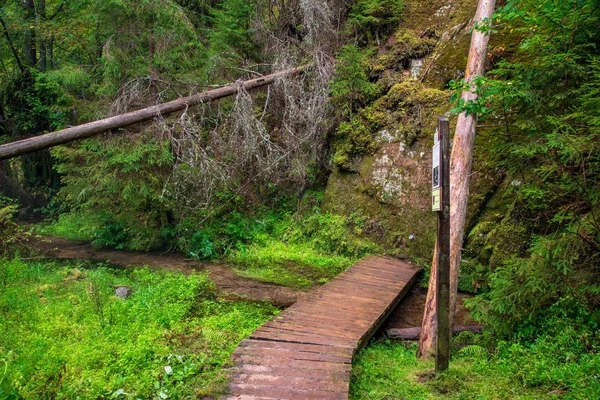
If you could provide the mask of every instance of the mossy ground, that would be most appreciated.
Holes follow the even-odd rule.
[[[516,344],[505,344],[493,352],[489,352],[480,346],[460,344],[464,336],[455,339],[455,347],[449,370],[443,373],[434,375],[434,361],[420,361],[415,357],[416,344],[387,341],[371,344],[360,353],[353,364],[350,398],[354,400],[382,399],[475,399],[479,400],[488,399],[592,399],[600,393],[600,387],[593,375],[587,375],[599,363],[588,357],[577,362],[563,364],[550,361],[555,357],[541,346],[526,347]],[[529,376],[533,380],[524,380],[523,376]]]
[[[204,274],[185,275],[181,273],[151,271],[143,268],[131,272],[85,263],[42,261],[31,262],[0,259],[0,359],[3,365],[0,375],[0,399],[78,398],[83,399],[114,398],[193,398],[217,395],[225,390],[229,357],[239,342],[279,310],[268,304],[220,301],[214,287]],[[130,285],[134,294],[124,300],[114,296],[114,285]]]

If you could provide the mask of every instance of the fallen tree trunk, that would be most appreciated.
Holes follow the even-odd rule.
[[[49,133],[17,141],[0,146],[0,160],[7,159],[81,139],[87,138],[104,132],[128,126],[133,124],[151,120],[159,115],[167,115],[194,106],[236,94],[241,89],[250,90],[271,84],[278,78],[294,75],[306,69],[309,65],[305,65],[242,82],[232,84],[216,89],[200,93],[143,109],[88,123]]]
[[[388,329],[386,332],[387,336],[392,339],[415,340],[419,340],[422,328],[420,327],[416,327],[412,328],[404,328],[400,329],[396,328]],[[467,331],[479,334],[483,332],[484,325],[458,325],[453,327],[453,334],[457,334],[464,331]]]

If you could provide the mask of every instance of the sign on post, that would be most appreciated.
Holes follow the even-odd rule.
[[[440,176],[440,169],[441,149],[439,137],[439,129],[437,129],[434,135],[434,144],[432,154],[432,211],[441,211],[441,199]]]
[[[450,156],[449,145],[449,122],[447,117],[438,117],[438,128],[435,135],[432,159],[432,192],[433,202],[432,209],[437,212],[438,218],[436,249],[437,263],[436,286],[436,296],[437,336],[435,365],[437,373],[448,369],[450,352],[450,340],[451,336],[449,320],[450,305],[450,181],[449,160]]]

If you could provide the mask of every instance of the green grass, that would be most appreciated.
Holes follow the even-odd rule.
[[[66,213],[68,214],[61,214],[57,220],[51,223],[36,225],[35,228],[36,233],[64,238],[69,240],[80,241],[86,241],[90,242],[95,239],[93,232],[93,226],[102,224],[101,223],[100,219],[93,219],[86,215],[74,213],[72,214]]]
[[[288,214],[280,216],[269,231],[254,235],[251,244],[240,246],[226,256],[226,261],[234,265],[235,271],[241,275],[265,282],[274,283],[297,288],[305,288],[324,283],[342,272],[364,256],[380,252],[379,247],[374,243],[359,237],[356,226],[360,224],[350,218],[326,213],[322,214],[317,211],[299,218],[295,218]]]
[[[0,260],[0,399],[9,398],[39,399],[44,398],[77,398],[86,399],[109,398],[193,398],[218,394],[225,388],[230,355],[240,341],[277,312],[276,308],[267,304],[222,301],[217,299],[214,286],[204,274],[185,275],[171,272],[156,272],[144,269],[129,272],[106,268],[55,262],[25,262]],[[134,293],[125,301],[114,296],[114,285],[131,285]]]
[[[263,242],[249,246],[242,251],[238,251],[228,258],[228,261],[236,265],[235,270],[240,275],[266,282],[279,284],[296,288],[306,288],[319,283],[324,283],[349,267],[356,261],[355,257],[327,254],[303,243],[287,243],[270,238]]]
[[[359,354],[353,365],[350,398],[355,400],[372,399],[409,399],[413,400],[428,399],[585,399],[600,398],[600,384],[597,377],[600,360],[595,352],[570,362],[560,362],[548,363],[558,354],[550,354],[542,349],[515,344],[507,346],[501,343],[492,353],[477,345],[468,345],[461,349],[455,349],[449,370],[436,376],[433,375],[434,365],[433,361],[421,361],[416,358],[416,345],[407,345],[398,342],[385,341],[372,344]],[[530,379],[523,379],[526,375]]]

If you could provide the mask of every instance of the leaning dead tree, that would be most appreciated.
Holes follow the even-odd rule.
[[[181,98],[162,104],[88,123],[6,144],[0,146],[0,160],[14,157],[93,136],[105,132],[125,127],[134,124],[150,120],[173,113],[239,93],[242,90],[248,91],[274,83],[278,79],[297,74],[309,67],[306,65],[288,69],[258,78],[236,83],[212,90]]]
[[[450,226],[450,320],[449,329],[453,329],[457,295],[459,270],[466,217],[469,188],[477,120],[477,115],[462,112],[458,117],[450,161]],[[474,81],[478,77],[483,76],[491,30],[491,21],[495,6],[495,0],[479,0],[475,18],[475,26],[472,36],[465,77],[465,89],[462,94],[462,99],[466,104],[476,101],[478,97]],[[435,352],[437,319],[436,312],[436,278],[438,267],[436,263],[437,257],[435,257],[432,266],[426,303],[419,345],[418,356],[429,357]]]

